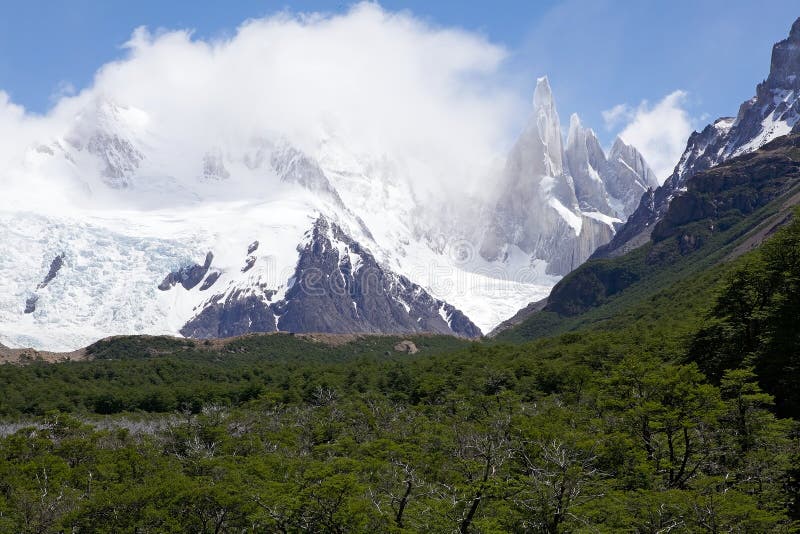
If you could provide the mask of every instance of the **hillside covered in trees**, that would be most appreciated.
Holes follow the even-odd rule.
[[[172,338],[127,337],[101,341],[87,349],[87,361],[0,365],[0,532],[793,532],[800,521],[800,400],[796,386],[800,381],[800,222],[796,214],[798,138],[791,137],[697,177],[683,202],[656,229],[650,244],[617,258],[591,261],[559,283],[545,307],[495,339],[472,342],[446,337],[365,336],[337,342],[281,334],[245,337],[212,344]],[[408,340],[419,352],[394,350]]]

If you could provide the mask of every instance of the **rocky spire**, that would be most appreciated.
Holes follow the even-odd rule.
[[[581,210],[592,212],[600,212],[612,217],[616,215],[609,205],[605,182],[608,174],[606,158],[594,133],[590,128],[583,127],[577,114],[572,114],[570,118],[570,124],[565,152],[565,163],[568,172],[573,180],[575,191]]]
[[[659,186],[657,177],[645,160],[643,156],[634,146],[626,144],[623,139],[617,136],[609,154],[609,161],[619,161],[627,166],[639,177],[639,181],[645,190],[649,188],[655,188]]]
[[[547,176],[559,176],[563,171],[563,152],[560,122],[547,76],[538,79],[533,99],[535,125],[539,136],[540,142],[544,145],[545,167],[544,171]]]
[[[771,88],[797,89],[800,88],[800,47],[800,17],[792,25],[788,38],[776,43],[773,47],[771,59],[770,72],[765,84]]]

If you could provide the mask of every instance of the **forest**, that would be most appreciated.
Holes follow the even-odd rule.
[[[88,361],[0,366],[0,532],[542,532],[795,532],[800,525],[799,371],[800,331],[796,326],[800,301],[800,222],[793,221],[755,250],[626,307],[637,320],[601,323],[535,339],[470,341],[430,335],[407,338],[421,350],[413,355],[391,350],[402,336],[364,336],[334,344],[287,334],[247,336],[209,347],[201,341],[153,337],[115,337],[90,346]]]

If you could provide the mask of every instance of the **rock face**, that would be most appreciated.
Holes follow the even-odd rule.
[[[199,338],[239,335],[249,332],[284,331],[302,333],[426,333],[453,334],[465,337],[479,337],[482,333],[463,313],[445,302],[435,299],[420,286],[378,264],[373,255],[350,237],[336,224],[321,216],[308,233],[306,242],[299,248],[299,258],[291,282],[282,299],[273,301],[276,293],[255,288],[245,291],[238,290],[212,297],[203,309],[180,330],[184,336]]]
[[[224,160],[220,151],[207,153],[203,158],[203,162],[201,179],[205,181],[222,181],[230,179],[230,173],[225,166]]]
[[[635,211],[644,192],[656,189],[659,185],[656,175],[649,166],[640,152],[634,147],[625,143],[621,138],[617,137],[608,156],[608,163],[611,168],[609,173],[603,177],[609,196],[615,200],[615,205],[619,206],[617,212],[624,221]]]
[[[221,273],[217,272],[211,272],[206,278],[200,288],[200,291],[203,291],[207,290],[214,285],[214,284],[218,279]]]
[[[42,282],[38,285],[37,289],[41,289],[46,287],[57,275],[59,271],[62,267],[64,263],[65,255],[64,253],[61,253],[52,260],[49,270],[47,274],[44,278]]]
[[[158,289],[162,291],[166,291],[178,284],[182,285],[184,289],[189,290],[200,284],[206,276],[213,260],[213,253],[208,251],[203,265],[196,264],[182,267],[177,271],[169,273],[159,285]]]
[[[666,214],[671,201],[682,192],[694,175],[740,155],[752,152],[774,139],[797,129],[800,116],[800,18],[794,22],[788,38],[773,46],[769,77],[757,86],[755,96],[742,104],[736,117],[721,118],[690,136],[686,149],[671,175],[661,187],[643,196],[636,210],[608,244],[597,251],[594,257],[609,257],[621,254],[647,242],[654,227]]]
[[[316,161],[300,151],[288,145],[275,148],[272,154],[270,162],[272,167],[283,182],[295,183],[318,194],[330,197],[337,206],[344,206],[340,196]]]
[[[726,247],[718,241],[712,246],[714,234],[727,230],[764,206],[780,198],[787,199],[777,213],[769,217],[772,223],[765,225],[763,220],[750,221],[750,229],[761,227],[764,233],[755,233],[751,239],[762,240],[791,217],[792,211],[798,202],[798,194],[792,194],[800,180],[800,134],[791,134],[776,139],[754,152],[734,158],[714,168],[698,172],[687,183],[685,191],[670,203],[664,216],[655,226],[650,239],[652,245],[641,267],[630,267],[635,264],[611,260],[588,262],[557,284],[544,304],[536,303],[520,313],[522,320],[539,311],[553,312],[564,317],[576,316],[603,304],[640,280],[693,253],[703,254],[702,249],[707,246]],[[746,247],[736,249],[741,253],[748,251]]]
[[[593,211],[612,215],[623,221],[634,212],[643,193],[658,186],[657,178],[637,149],[617,137],[608,156],[606,156],[593,130],[582,126],[578,114],[572,114],[565,152],[565,159],[569,173],[573,178],[576,194],[582,211],[589,212]]]
[[[599,211],[603,213],[612,213],[611,203],[603,177],[609,174],[610,169],[604,153],[597,138],[591,129],[583,127],[577,114],[573,114],[570,119],[570,126],[567,138],[567,145],[565,153],[566,167],[573,179],[575,192],[581,210],[590,211]]]
[[[671,202],[665,215],[654,227],[651,238],[654,243],[659,243],[671,238],[677,237],[682,248],[681,253],[690,252],[702,244],[702,235],[688,233],[684,227],[694,221],[710,220],[708,226],[713,232],[721,226],[729,226],[741,217],[752,213],[775,199],[788,193],[798,182],[800,167],[796,151],[800,145],[800,135],[791,134],[774,140],[755,152],[732,160],[716,167],[696,174],[686,185],[686,189]]]
[[[62,252],[53,258],[47,273],[42,280],[36,287],[35,291],[28,296],[25,301],[24,314],[31,314],[35,312],[40,298],[39,291],[45,289],[56,277],[63,266],[65,261],[66,255]]]
[[[559,119],[550,87],[546,78],[540,78],[534,96],[534,113],[508,157],[501,181],[499,199],[490,214],[480,251],[482,256],[489,261],[504,260],[512,247],[517,247],[532,258],[546,260],[548,273],[564,275],[579,265],[599,246],[608,242],[614,234],[614,225],[621,222],[630,214],[642,193],[657,185],[655,177],[638,151],[618,139],[608,159],[593,131],[582,126],[577,115],[571,117],[567,146],[563,148]]]
[[[24,312],[26,314],[30,314],[35,312],[39,297],[34,294],[26,299],[25,307]]]
[[[260,295],[248,294],[242,291],[237,291],[227,296],[218,295],[212,298],[211,302],[195,317],[191,320],[180,330],[181,334],[187,337],[203,339],[239,336],[247,333],[276,331],[276,320],[268,301],[264,300]]]

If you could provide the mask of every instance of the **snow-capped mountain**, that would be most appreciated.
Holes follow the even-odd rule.
[[[657,178],[643,157],[636,148],[625,143],[620,137],[616,137],[607,158],[593,130],[582,126],[578,114],[572,114],[565,152],[565,160],[568,172],[572,176],[580,209],[591,212],[596,211],[613,214],[622,221],[626,220],[635,210],[643,193],[658,186]]]
[[[754,151],[774,139],[797,130],[800,119],[800,18],[792,26],[788,38],[775,44],[772,51],[770,70],[767,79],[757,85],[755,96],[742,104],[736,117],[722,117],[690,136],[685,150],[673,172],[663,185],[643,196],[637,209],[609,243],[598,250],[595,255],[599,257],[617,255],[646,243],[656,223],[663,218],[671,200],[683,190],[687,181],[697,173],[715,166],[734,157]]]
[[[68,128],[31,147],[1,178],[5,193],[0,199],[0,339],[4,344],[54,350],[71,350],[108,335],[131,333],[169,334],[205,337],[280,330],[344,332],[435,332],[474,337],[499,322],[523,302],[544,296],[558,279],[545,274],[543,264],[526,257],[495,266],[472,254],[470,243],[454,219],[447,226],[436,223],[449,216],[420,201],[402,164],[383,155],[357,153],[335,135],[325,134],[310,150],[297,147],[283,137],[267,131],[262,136],[199,148],[163,133],[157,118],[148,112],[103,99],[83,107]]]
[[[321,216],[306,234],[295,271],[280,299],[278,291],[256,284],[240,287],[230,286],[209,298],[198,313],[181,328],[180,332],[187,337],[229,337],[253,331],[327,332],[346,333],[426,332],[476,337],[482,332],[460,311],[443,301],[435,299],[421,287],[407,279],[380,266],[370,252],[344,233],[338,225]],[[216,271],[209,271],[211,262],[208,257],[203,266],[195,265],[171,278],[185,280],[198,273],[191,281],[190,289],[205,280],[199,291],[212,290],[218,278]],[[257,258],[253,254],[261,244],[253,241],[248,248],[249,256],[241,271],[246,272],[256,265]]]
[[[639,152],[618,138],[607,157],[593,131],[582,126],[577,115],[572,115],[565,149],[563,145],[559,116],[547,77],[538,80],[533,102],[533,113],[525,129],[510,153],[501,181],[499,198],[489,213],[486,233],[481,246],[481,255],[489,261],[503,261],[513,249],[519,249],[521,253],[547,262],[547,272],[562,276],[582,263],[599,246],[608,242],[614,234],[616,224],[623,222],[633,210],[643,192],[658,185],[655,176]]]
[[[357,147],[333,125],[320,124],[316,134],[295,139],[265,127],[254,134],[194,132],[164,123],[162,114],[116,101],[102,94],[76,99],[73,116],[57,131],[49,131],[0,174],[4,194],[0,200],[0,343],[68,351],[109,335],[146,333],[212,337],[271,331],[373,333],[434,332],[473,337],[490,330],[528,302],[544,298],[557,280],[613,236],[614,226],[627,216],[631,198],[652,185],[652,173],[636,150],[618,140],[607,158],[593,133],[573,117],[565,148],[559,120],[547,79],[541,79],[534,96],[534,117],[511,151],[502,177],[488,176],[478,197],[440,190],[424,159],[410,159]],[[482,229],[486,219],[474,214],[488,214],[491,231]]]

